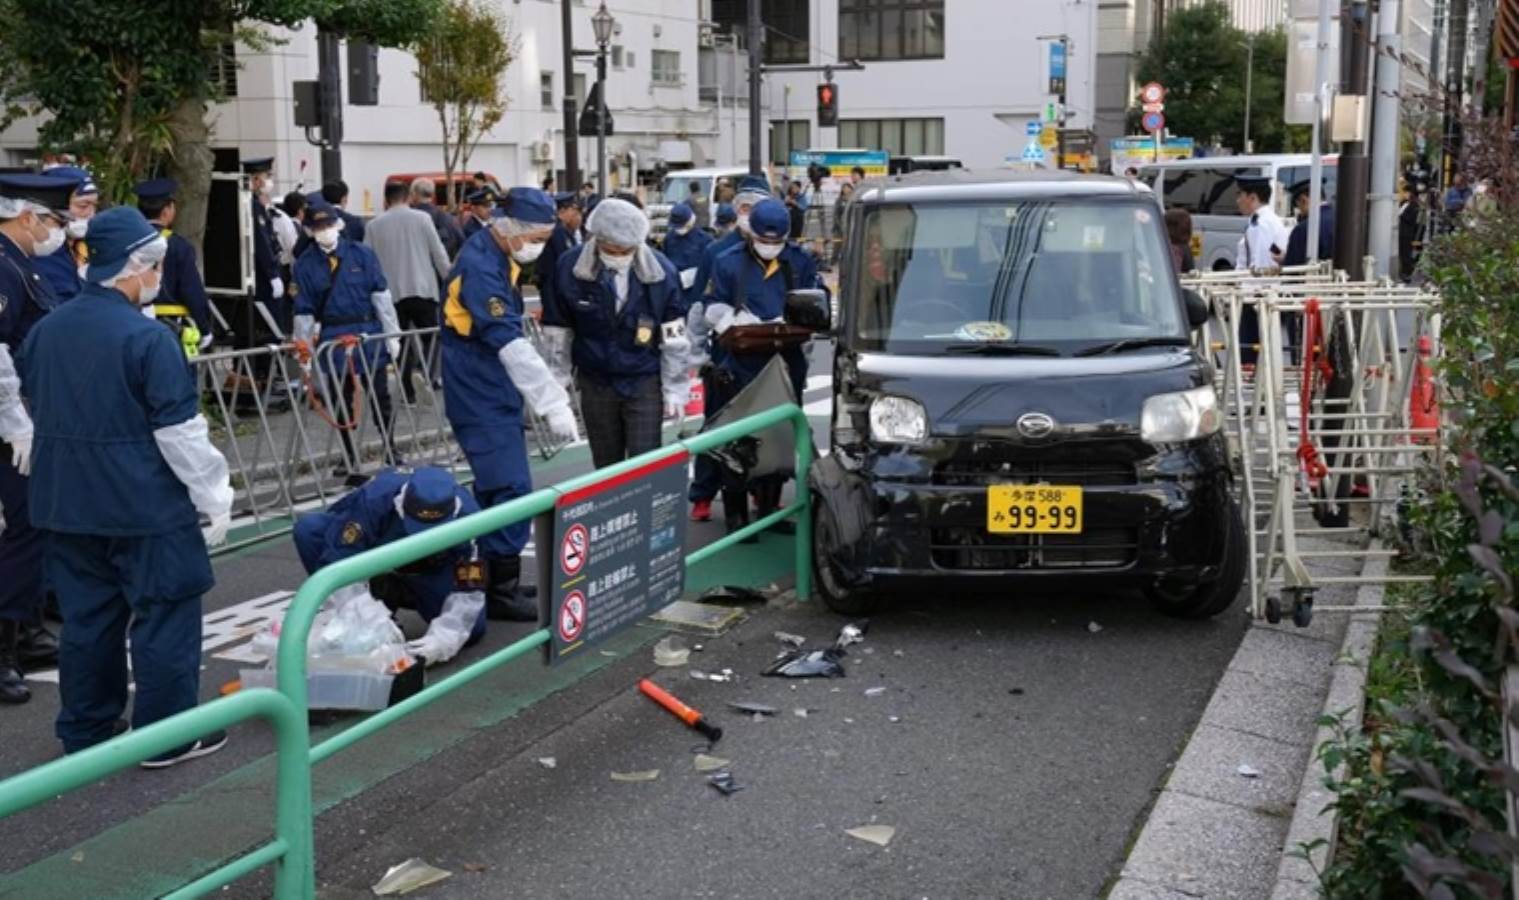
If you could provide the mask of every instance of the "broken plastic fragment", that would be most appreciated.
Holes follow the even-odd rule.
[[[690,672],[690,677],[695,680],[708,680],[709,676],[703,671],[693,669]]]
[[[1091,633],[1097,633],[1102,631],[1104,627],[1092,620],[1087,626],[1087,630]]]
[[[893,826],[879,825],[867,825],[846,830],[846,835],[884,847],[888,845],[893,838],[896,830]]]
[[[757,703],[745,701],[731,701],[726,705],[730,708],[740,712],[753,714],[757,716],[775,715],[777,711],[775,707]]]
[[[538,764],[544,768],[549,769],[554,769],[557,765],[557,761],[555,757],[551,756],[537,758]]]
[[[852,644],[862,642],[868,626],[868,620],[861,620],[860,622],[847,624],[842,627],[834,644],[835,649],[842,649]]]
[[[693,761],[696,771],[701,772],[712,772],[726,768],[730,764],[729,760],[702,753],[695,756]]]
[[[865,690],[865,696],[870,697],[878,696],[885,693],[887,689],[885,686],[873,686],[875,687],[870,687]]]
[[[801,648],[805,643],[807,639],[803,636],[781,631],[777,631],[773,633],[775,639],[794,648]]]
[[[485,872],[488,868],[486,865],[478,863],[466,863],[461,867],[466,871],[472,873],[478,873]]]
[[[729,796],[744,789],[744,786],[738,784],[730,771],[718,771],[708,776],[707,783],[725,796]]]
[[[610,776],[613,781],[624,782],[645,782],[652,781],[658,778],[660,774],[660,769],[626,772],[611,772]]]
[[[887,717],[890,723],[899,723],[902,721],[900,716],[892,715]]]
[[[763,675],[793,678],[822,677],[845,677],[845,671],[842,664],[843,651],[836,648],[808,651],[795,651],[784,656],[777,660],[762,673]]]
[[[800,718],[808,718],[809,710],[805,708],[793,708],[793,714]]]
[[[450,878],[453,873],[432,866],[417,858],[412,858],[390,868],[380,880],[371,889],[376,896],[392,896],[403,895]]]
[[[1261,774],[1259,770],[1248,764],[1242,763],[1237,768],[1237,774],[1243,777],[1252,779],[1259,778]]]
[[[655,644],[653,651],[654,662],[661,667],[669,667],[682,666],[686,664],[690,655],[690,651],[677,636],[668,635]]]

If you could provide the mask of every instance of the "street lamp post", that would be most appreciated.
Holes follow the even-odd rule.
[[[598,47],[597,58],[597,93],[598,97],[597,124],[598,190],[603,197],[608,196],[608,174],[606,152],[606,91],[607,57],[609,44],[616,22],[603,1],[592,18],[593,32]]]
[[[1249,33],[1247,37],[1247,63],[1243,136],[1243,152],[1247,154],[1253,152],[1252,143],[1250,138],[1251,110],[1253,87],[1252,79],[1253,73],[1254,33]]]

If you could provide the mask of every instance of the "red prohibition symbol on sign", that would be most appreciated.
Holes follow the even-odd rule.
[[[565,643],[571,643],[579,638],[584,629],[586,618],[586,599],[580,591],[573,591],[565,597],[560,606],[557,625],[559,636]]]
[[[588,559],[589,551],[589,534],[585,526],[577,523],[573,525],[566,531],[561,543],[560,560],[562,569],[567,576],[575,576],[583,569]]]

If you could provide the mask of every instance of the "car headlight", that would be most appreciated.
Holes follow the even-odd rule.
[[[927,418],[923,406],[914,400],[895,396],[881,396],[872,401],[869,411],[870,431],[872,440],[880,443],[915,444],[923,442],[927,435]]]
[[[1210,385],[1185,391],[1152,396],[1144,402],[1141,418],[1141,438],[1156,443],[1169,443],[1193,440],[1213,434],[1221,428],[1222,420],[1215,391]]]

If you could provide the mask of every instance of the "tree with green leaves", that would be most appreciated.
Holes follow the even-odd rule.
[[[499,10],[486,0],[450,0],[431,31],[414,47],[422,96],[430,102],[439,117],[445,184],[452,186],[454,172],[467,168],[470,159],[481,138],[503,119],[509,99],[504,89],[503,76],[516,56],[517,46],[509,31],[509,24]],[[455,201],[451,188],[446,196]]]
[[[125,202],[135,181],[161,171],[181,182],[175,229],[197,245],[203,232],[212,165],[209,105],[219,99],[211,76],[222,46],[235,40],[259,49],[273,43],[262,26],[294,27],[313,19],[320,27],[385,46],[408,46],[433,25],[443,0],[69,0],[0,0],[0,97],[7,113],[0,127],[21,115],[43,115],[39,139],[44,151],[73,153],[90,165],[108,200]]]
[[[1250,137],[1257,153],[1285,152],[1303,145],[1301,129],[1291,128],[1283,122],[1287,37],[1281,29],[1250,34],[1232,26],[1228,7],[1218,0],[1202,4],[1179,8],[1167,16],[1165,31],[1138,62],[1137,79],[1143,84],[1154,80],[1166,86],[1165,113],[1169,133],[1195,139],[1199,145],[1222,145],[1244,153],[1247,70],[1250,71]],[[1138,133],[1140,113],[1137,102],[1129,114],[1131,130]]]

